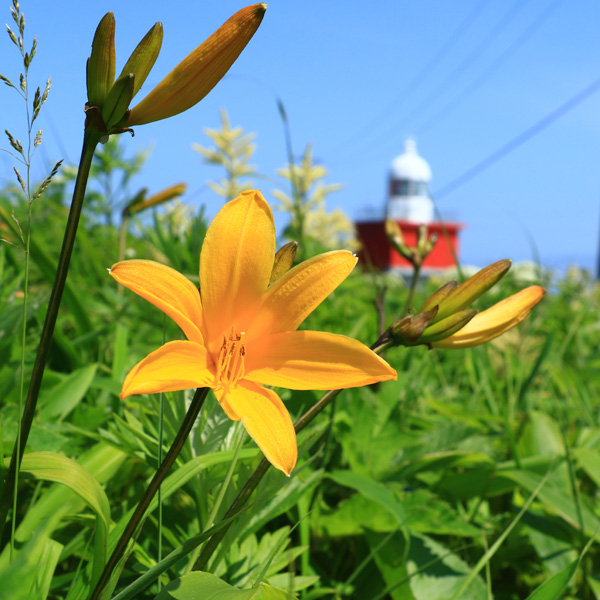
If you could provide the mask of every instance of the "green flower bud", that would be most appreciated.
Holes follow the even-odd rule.
[[[461,284],[444,299],[440,303],[437,319],[439,320],[468,307],[502,278],[510,268],[511,264],[511,260],[501,260],[483,269],[471,277]]]
[[[87,63],[87,83],[88,105],[102,107],[114,83],[116,58],[114,41],[115,29],[115,20],[112,12],[108,12],[101,20],[96,30],[92,45],[92,51]]]

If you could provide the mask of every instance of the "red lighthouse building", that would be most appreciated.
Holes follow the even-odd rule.
[[[434,221],[434,204],[429,192],[429,182],[432,176],[429,164],[417,153],[415,141],[409,138],[405,144],[405,152],[392,161],[389,180],[389,195],[387,203],[386,218],[394,220],[401,229],[406,245],[416,246],[419,225],[426,224],[430,233],[435,233],[438,239],[433,249],[424,261],[422,269],[423,276],[444,270],[455,265],[455,261],[459,255],[459,231],[465,226],[460,222]],[[356,223],[357,234],[362,246],[361,254],[364,259],[363,264],[372,264],[376,269],[404,272],[413,271],[410,263],[396,252],[389,243],[385,231],[385,220],[365,221]]]

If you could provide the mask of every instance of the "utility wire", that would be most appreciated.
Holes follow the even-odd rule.
[[[498,69],[503,64],[523,45],[528,41],[531,37],[548,19],[551,15],[562,2],[564,0],[555,0],[554,2],[546,6],[545,10],[538,16],[506,50],[500,54],[492,64],[486,68],[482,74],[476,78],[460,93],[456,96],[441,109],[421,125],[414,128],[416,132],[420,135],[428,131],[444,117],[462,103],[467,97],[471,95],[483,85]]]
[[[422,113],[423,109],[431,104],[444,94],[446,90],[451,89],[452,84],[459,79],[462,74],[491,46],[498,37],[512,22],[528,0],[516,0],[504,14],[504,15],[483,39],[437,87],[416,107],[403,118],[405,124],[407,123],[417,115]],[[382,140],[385,136],[389,141],[392,132],[397,132],[400,127],[397,123],[396,127],[390,128],[380,135],[370,145],[371,150],[379,149],[378,140]],[[348,145],[346,145],[342,153],[349,151]],[[369,151],[361,153],[363,157],[367,155]],[[406,125],[403,126],[406,131]]]
[[[450,89],[468,70],[487,50],[514,19],[518,13],[526,4],[527,0],[516,0],[503,17],[496,25],[482,40],[455,68],[420,104],[404,118],[404,122],[410,123],[415,116],[422,114],[423,110],[436,101]]]
[[[534,124],[488,156],[438,190],[433,194],[436,200],[451,193],[487,169],[543,130],[600,90],[600,77],[591,84]]]
[[[354,142],[358,139],[362,139],[367,132],[371,131],[374,126],[382,123],[385,119],[391,115],[401,102],[406,100],[435,70],[469,29],[481,12],[489,0],[480,0],[455,29],[434,55],[409,82],[394,99],[376,113],[369,122],[368,122],[351,137],[346,140],[342,147],[346,148],[350,142]]]

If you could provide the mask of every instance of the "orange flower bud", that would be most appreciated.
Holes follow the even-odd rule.
[[[184,194],[187,188],[187,184],[182,183],[171,186],[145,199],[137,197],[130,203],[126,210],[130,213],[138,213],[148,208],[159,205]]]
[[[472,318],[462,329],[445,339],[432,343],[433,347],[448,348],[465,348],[480,345],[501,335],[525,319],[537,303],[542,299],[546,292],[545,288],[535,285],[526,288],[517,293],[510,296]]]
[[[267,5],[261,3],[247,7],[239,11],[180,63],[137,105],[131,110],[127,123],[128,127],[139,125],[171,117],[188,109],[204,98],[227,72],[254,34],[261,22]]]

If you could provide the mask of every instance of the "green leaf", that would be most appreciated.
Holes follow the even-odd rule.
[[[402,506],[395,496],[393,492],[383,484],[376,481],[368,477],[349,471],[334,471],[326,476],[342,486],[352,488],[365,497],[375,502],[390,512],[395,518],[401,527],[406,526],[406,517]]]
[[[42,393],[39,401],[41,406],[41,420],[49,420],[53,417],[58,417],[58,420],[62,420],[81,402],[91,385],[96,373],[97,368],[97,364],[91,364],[76,370],[71,373],[62,381],[51,389]]]
[[[262,583],[256,587],[248,590],[240,590],[231,586],[214,575],[202,572],[194,572],[172,581],[156,596],[154,600],[295,600],[293,596],[284,591]]]
[[[22,543],[28,540],[41,523],[49,524],[50,518],[57,523],[64,519],[67,515],[80,513],[84,508],[86,503],[78,496],[74,496],[69,489],[61,485],[55,485],[48,490],[30,507],[20,523],[16,533],[17,540]],[[125,454],[119,450],[105,443],[101,443],[94,446],[78,459],[78,464],[95,478],[101,485],[108,482],[121,468],[126,458]]]
[[[72,311],[75,318],[74,321],[77,326],[80,333],[88,333],[94,329],[89,318],[88,313],[80,299],[82,295],[75,290],[67,279],[63,294],[63,303]],[[33,237],[29,240],[31,258],[37,265],[48,282],[53,285],[56,275],[57,261],[50,257],[47,250],[42,248]],[[11,231],[16,237],[21,235],[13,220],[4,207],[0,205],[0,219]]]
[[[551,577],[537,588],[532,594],[528,596],[527,600],[557,600],[562,597],[579,565],[580,559],[578,558],[572,562],[566,567]]]
[[[538,501],[541,501],[548,512],[559,515],[572,527],[579,531],[580,527],[578,509],[575,504],[572,494],[556,486],[550,479],[538,495]],[[508,478],[529,492],[533,492],[543,479],[540,475],[526,471],[508,470],[499,472],[499,477]],[[584,533],[591,537],[600,525],[600,520],[583,501],[580,506],[581,516],[583,521]]]
[[[129,328],[118,322],[115,329],[115,336],[113,352],[112,370],[112,374],[116,381],[121,382],[127,365],[128,355],[128,342]]]
[[[557,600],[562,597],[570,582],[573,576],[577,570],[581,561],[592,545],[595,541],[598,529],[589,540],[583,549],[579,557],[538,587],[526,600]]]
[[[237,518],[241,514],[249,509],[251,505],[242,509],[227,519],[224,519],[215,526],[189,539],[173,551],[166,557],[150,568],[140,577],[114,597],[113,600],[132,600],[138,597],[139,593],[145,589],[160,577],[160,575],[180,561],[213,535],[228,525]],[[114,572],[111,581],[105,590],[105,592],[112,590],[116,584],[119,576],[119,572]]]
[[[95,544],[93,566],[93,581],[98,577],[106,561],[108,531],[110,520],[110,507],[108,499],[103,489],[95,478],[78,463],[61,455],[50,452],[33,452],[24,455],[21,467],[20,476],[25,478],[29,476],[37,479],[56,482],[66,486],[79,496],[96,514]]]
[[[0,560],[0,597],[15,600],[45,600],[49,597],[49,593],[52,580],[63,546],[57,542],[43,535],[38,535],[22,548],[10,559],[7,545]]]
[[[520,457],[547,455],[562,456],[564,449],[561,433],[555,419],[548,415],[538,411],[531,410],[527,412],[528,418],[528,422],[525,426],[519,440],[518,447]]]
[[[584,470],[587,474],[594,482],[600,488],[600,452],[586,447],[581,447],[573,450],[572,454],[579,467]]]

